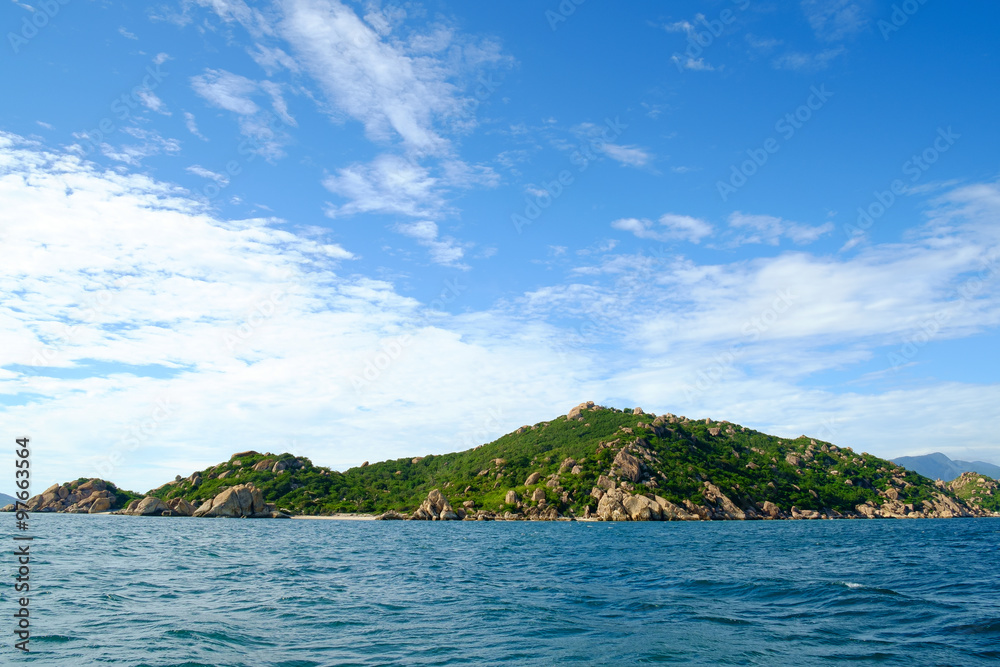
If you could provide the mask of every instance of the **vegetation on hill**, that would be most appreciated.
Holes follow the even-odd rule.
[[[992,478],[972,472],[966,472],[949,484],[949,488],[954,492],[956,496],[969,503],[975,504],[993,512],[1000,512],[1000,484]]]
[[[512,489],[522,498],[544,495],[547,505],[580,516],[598,506],[591,492],[604,476],[635,493],[656,494],[678,505],[686,500],[701,505],[706,482],[711,482],[738,505],[770,502],[784,509],[794,506],[805,510],[851,512],[860,504],[882,505],[888,498],[918,508],[937,494],[952,495],[930,480],[888,461],[803,436],[790,441],[725,422],[701,421],[595,406],[512,432],[491,443],[457,453],[380,462],[340,472],[313,465],[310,460],[287,453],[278,455],[244,452],[223,463],[159,487],[149,494],[165,500],[181,497],[197,505],[229,486],[250,482],[262,490],[266,501],[299,515],[351,512],[413,511],[432,489],[439,488],[456,507],[473,500],[476,508],[501,512],[516,509],[504,501]]]

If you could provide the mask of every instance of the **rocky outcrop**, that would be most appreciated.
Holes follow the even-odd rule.
[[[159,516],[170,509],[163,501],[155,497],[149,496],[139,500],[134,500],[120,513],[136,516]]]
[[[571,409],[567,414],[567,419],[570,420],[583,421],[584,418],[581,413],[585,410],[593,409],[596,404],[592,401],[587,401]]]
[[[459,520],[460,516],[452,507],[450,503],[438,489],[434,489],[429,493],[427,498],[421,505],[410,517],[411,520]]]
[[[106,512],[113,508],[118,499],[109,488],[107,483],[99,479],[91,479],[82,483],[72,482],[64,485],[54,484],[41,493],[30,498],[25,503],[26,509],[31,512],[92,513]],[[2,511],[14,511],[14,505],[8,505]]]
[[[612,468],[612,472],[620,477],[636,483],[640,482],[643,478],[644,468],[643,463],[637,458],[624,450],[619,451],[614,460]]]
[[[241,484],[224,490],[211,499],[206,501],[191,514],[196,517],[225,518],[288,518],[288,515],[277,511],[264,501],[261,491],[252,484]]]

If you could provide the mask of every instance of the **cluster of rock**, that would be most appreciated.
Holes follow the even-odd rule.
[[[107,512],[115,505],[117,498],[104,481],[94,478],[81,483],[54,484],[43,492],[30,498],[25,504],[27,510],[34,512],[89,513]],[[0,511],[13,511],[16,507],[12,503],[0,509]]]
[[[289,518],[289,515],[276,510],[275,506],[265,502],[261,491],[252,484],[241,484],[222,491],[213,498],[205,501],[198,509],[182,498],[176,498],[165,502],[158,498],[148,497],[134,501],[118,513],[137,516],[185,516],[218,518]]]
[[[546,507],[544,501],[529,507],[524,507],[514,491],[509,491],[507,495],[508,504],[516,505],[519,510],[523,507],[523,511],[514,512],[508,511],[502,513],[483,510],[476,510],[474,501],[465,501],[461,508],[453,508],[438,488],[429,493],[427,498],[416,511],[410,514],[390,510],[374,518],[378,520],[445,520],[460,521],[528,520],[562,520],[563,518],[554,507]]]

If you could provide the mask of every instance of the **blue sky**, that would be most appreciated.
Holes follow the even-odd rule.
[[[139,492],[248,448],[295,452],[339,469],[371,460],[463,449],[561,413],[582,400],[733,421],[789,437],[805,433],[886,457],[940,451],[958,458],[1000,461],[997,286],[1000,261],[996,26],[1000,8],[984,3],[852,0],[786,2],[516,2],[494,3],[191,0],[154,3],[14,0],[0,4],[0,65],[7,92],[0,106],[0,241],[4,249],[0,311],[0,416],[6,432],[33,436],[38,480],[51,482],[98,474]]]

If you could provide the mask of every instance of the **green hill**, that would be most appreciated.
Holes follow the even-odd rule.
[[[555,508],[562,516],[582,516],[598,511],[599,496],[612,489],[634,496],[657,497],[707,518],[731,518],[746,509],[747,517],[796,513],[821,515],[946,516],[979,512],[947,488],[891,462],[804,436],[789,441],[729,423],[602,407],[584,404],[553,420],[521,428],[490,443],[463,452],[381,462],[340,472],[313,465],[310,460],[287,453],[279,455],[243,452],[222,463],[160,487],[149,493],[164,500],[181,497],[196,505],[235,484],[252,483],[262,490],[266,501],[297,514],[329,514],[343,512],[381,513],[390,510],[413,512],[433,489],[439,489],[455,508],[470,500],[476,509],[499,513],[524,514],[537,507]]]

